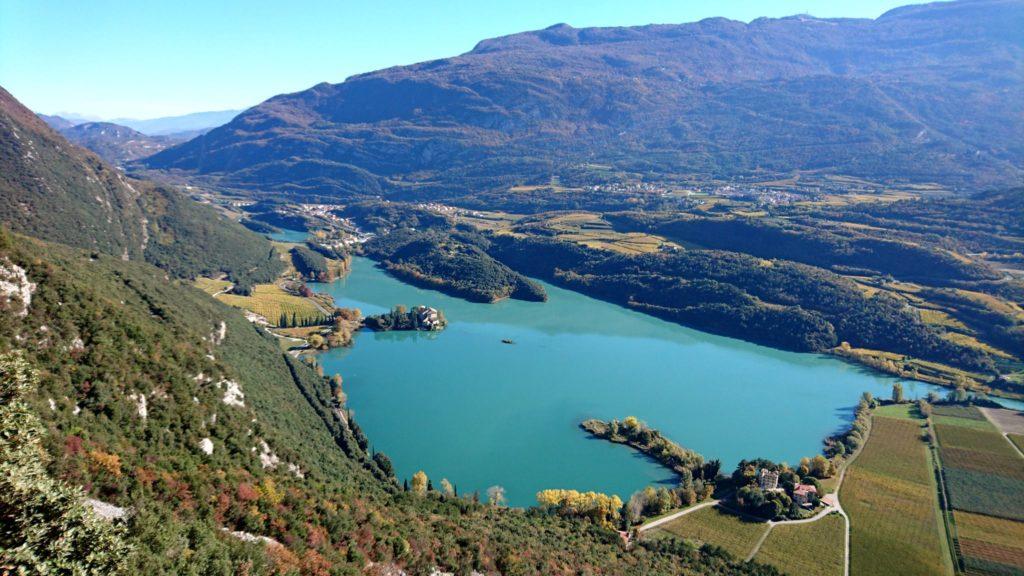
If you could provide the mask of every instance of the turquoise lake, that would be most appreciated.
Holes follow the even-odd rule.
[[[548,488],[572,488],[617,494],[624,499],[647,484],[674,483],[672,474],[626,447],[588,438],[577,424],[588,417],[607,419],[636,415],[680,444],[723,462],[723,471],[730,472],[738,460],[760,456],[792,463],[821,451],[823,438],[845,426],[862,391],[888,397],[895,380],[823,355],[789,353],[696,331],[547,284],[548,303],[505,301],[494,304],[474,304],[399,282],[366,259],[355,257],[350,275],[333,283],[314,285],[315,290],[331,294],[339,306],[360,308],[365,315],[383,312],[397,304],[434,306],[443,310],[450,324],[442,333],[360,331],[353,349],[335,349],[319,356],[327,374],[341,373],[350,408],[375,447],[391,456],[400,480],[423,469],[437,486],[446,477],[464,494],[498,485],[505,487],[510,505],[532,506],[537,491]],[[904,382],[905,393],[912,399],[937,388],[922,383]]]
[[[272,240],[280,242],[304,243],[309,234],[307,231],[301,231],[286,229],[280,229],[279,232],[265,234],[266,237]]]

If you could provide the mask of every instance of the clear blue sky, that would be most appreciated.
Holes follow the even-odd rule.
[[[682,0],[341,0],[176,0],[0,0],[0,84],[33,109],[45,113],[68,111],[103,117],[153,117],[198,111],[248,107],[278,93],[298,91],[323,81],[339,82],[352,74],[458,54],[470,50],[478,40],[565,22],[577,27],[689,22],[717,15],[748,22],[759,16],[782,16],[805,12],[820,17],[873,17],[912,0],[721,0],[717,2]]]

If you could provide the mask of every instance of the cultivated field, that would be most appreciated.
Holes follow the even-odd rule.
[[[813,523],[790,525],[781,525],[774,527],[755,557],[754,561],[774,566],[784,573],[805,576],[839,576],[843,575],[844,549],[844,520],[839,514],[831,514]]]
[[[910,575],[948,574],[953,571],[937,506],[937,491],[921,420],[874,416],[868,442],[856,460],[849,466],[840,494],[840,499],[851,520],[851,574],[888,576],[893,574]]]
[[[1024,460],[980,410],[973,407],[940,407],[936,409],[935,428],[940,447],[943,474],[956,528],[959,555],[967,572],[973,574],[1003,574],[1024,573],[1024,521],[1024,481]]]
[[[978,409],[985,414],[988,420],[992,421],[994,425],[1004,433],[1012,435],[1024,435],[1024,414],[1015,410],[990,408]]]
[[[195,280],[193,284],[195,287],[211,295],[213,295],[226,289],[232,285],[230,281],[200,277]]]
[[[1024,573],[1024,523],[965,512],[955,511],[954,518],[956,523],[962,557],[968,571],[990,574],[998,574],[1013,573],[1008,567]]]
[[[685,515],[670,523],[661,526],[651,531],[652,535],[656,537],[669,535],[699,542],[720,546],[738,559],[745,559],[768,528],[767,523],[749,521],[714,506]]]
[[[874,409],[873,416],[914,420],[919,418],[916,406],[910,403],[904,403],[900,404],[892,404],[880,406]]]
[[[944,416],[985,422],[986,418],[978,409],[972,406],[946,405],[938,405],[933,408],[933,414],[936,416]]]
[[[612,251],[624,254],[640,254],[658,251],[662,245],[679,247],[659,236],[636,232],[618,232],[599,214],[584,212],[562,213],[542,218],[524,219],[521,223],[527,226],[541,226],[555,235],[558,239],[583,245],[591,248]]]
[[[243,296],[231,294],[223,294],[217,297],[225,303],[254,312],[264,317],[272,324],[276,325],[282,313],[286,315],[290,321],[293,315],[300,323],[306,320],[314,320],[326,314],[313,300],[290,294],[274,284],[264,284],[255,286],[252,296]]]

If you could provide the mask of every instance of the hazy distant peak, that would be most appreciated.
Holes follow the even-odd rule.
[[[183,115],[162,117],[149,119],[117,118],[109,121],[114,123],[126,126],[148,135],[165,135],[184,132],[207,130],[228,123],[243,110],[231,109],[229,110],[197,112]]]

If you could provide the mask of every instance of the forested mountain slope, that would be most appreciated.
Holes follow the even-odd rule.
[[[553,174],[569,185],[593,184],[620,170],[654,180],[678,174],[728,178],[806,170],[964,185],[1014,184],[1019,182],[1024,151],[1024,91],[1024,4],[1017,0],[961,0],[900,8],[873,20],[796,17],[738,22],[718,18],[680,25],[576,29],[566,25],[484,41],[464,55],[355,76],[339,84],[320,84],[302,92],[277,96],[245,112],[226,125],[146,160],[151,167],[184,170],[205,175],[224,185],[309,195],[390,194],[399,197],[446,196],[521,183],[546,183]]]
[[[0,198],[22,216],[21,221],[7,213],[4,224],[48,240],[0,231],[0,424],[0,466],[5,478],[0,496],[0,566],[29,573],[82,569],[85,565],[102,574],[396,574],[430,574],[436,568],[459,573],[548,574],[775,574],[771,569],[734,561],[717,552],[664,543],[627,551],[616,533],[587,521],[481,504],[471,497],[401,491],[386,457],[373,451],[352,417],[340,410],[328,380],[314,368],[282,352],[276,340],[232,309],[178,278],[214,269],[242,275],[249,263],[213,243],[226,239],[240,250],[266,244],[249,233],[225,236],[237,227],[169,189],[149,197],[153,185],[125,179],[101,162],[38,127],[5,92],[2,155],[5,181]],[[114,519],[111,531],[98,522],[72,487],[79,487]],[[40,213],[31,201],[45,201],[52,213]]]
[[[87,248],[133,260],[145,260],[163,266],[177,276],[215,275],[223,272],[239,282],[265,281],[278,273],[280,265],[269,242],[208,208],[197,204],[171,188],[127,177],[90,152],[71,144],[0,87],[0,223],[11,230],[57,242]]]
[[[182,282],[169,281],[153,266],[7,234],[0,237],[0,275],[21,289],[0,296],[0,354],[20,353],[40,375],[40,386],[28,404],[44,421],[50,474],[79,487],[99,500],[128,509],[126,540],[133,552],[124,559],[129,573],[261,574],[265,573],[356,574],[376,563],[401,565],[413,574],[427,574],[435,565],[452,570],[510,574],[643,573],[758,573],[759,567],[734,564],[715,554],[691,550],[677,554],[643,548],[625,553],[616,534],[582,521],[569,521],[535,512],[497,508],[463,499],[404,493],[369,454],[362,433],[334,414],[329,383],[309,366],[286,357],[271,336],[264,335],[237,312]],[[272,538],[273,543],[245,543],[224,529]]]

